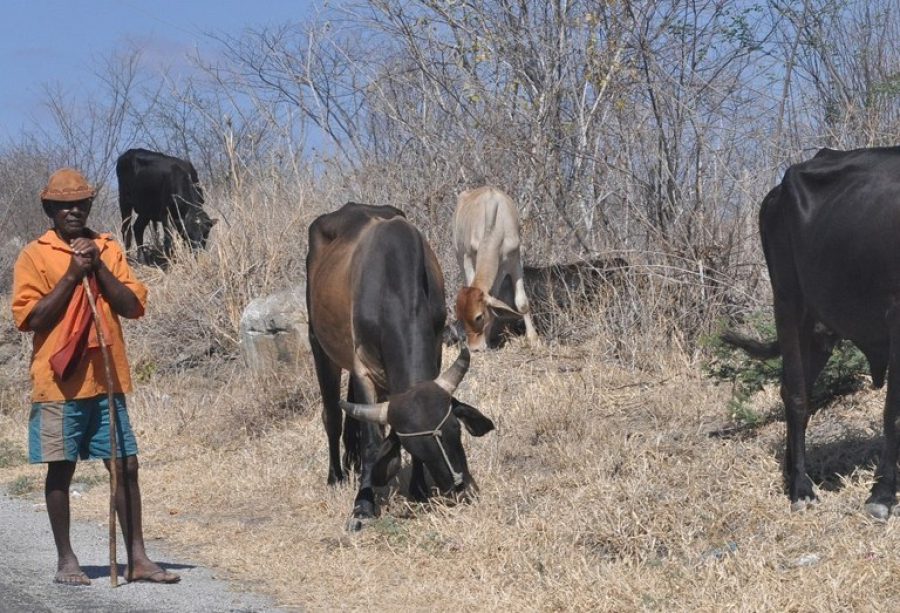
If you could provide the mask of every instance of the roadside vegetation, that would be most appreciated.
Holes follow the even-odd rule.
[[[750,361],[717,345],[716,333],[732,326],[766,340],[770,290],[756,230],[758,204],[789,163],[805,159],[818,149],[898,144],[900,107],[895,67],[900,57],[900,17],[892,3],[782,2],[483,3],[377,0],[338,4],[314,17],[217,40],[216,63],[198,56],[193,75],[179,76],[151,71],[139,49],[126,49],[97,68],[103,84],[82,105],[48,92],[49,126],[0,145],[0,220],[10,237],[0,249],[0,485],[26,497],[41,486],[42,469],[25,464],[29,339],[13,330],[9,306],[10,270],[17,251],[46,226],[36,196],[49,171],[62,164],[81,167],[101,188],[91,225],[115,231],[119,224],[113,168],[116,155],[136,145],[191,159],[205,184],[209,215],[218,219],[207,251],[193,256],[180,247],[170,268],[135,267],[151,294],[146,317],[124,325],[136,387],[128,402],[140,447],[146,533],[180,556],[199,561],[247,588],[271,593],[286,610],[509,611],[817,611],[897,608],[897,519],[877,524],[862,513],[880,443],[883,391],[871,390],[857,355],[840,351],[808,433],[809,463],[822,503],[810,511],[791,515],[781,476],[785,425],[777,387],[778,365]],[[596,304],[553,313],[537,347],[515,338],[499,350],[477,354],[458,394],[496,421],[497,431],[464,441],[481,496],[471,505],[413,504],[404,496],[407,471],[380,492],[381,516],[358,535],[343,531],[355,486],[326,487],[326,445],[312,360],[290,370],[250,373],[241,360],[237,324],[249,300],[305,282],[306,228],[315,217],[349,200],[398,206],[421,229],[439,256],[449,296],[459,287],[449,225],[458,191],[486,183],[505,189],[520,205],[525,264],[538,265],[601,257],[627,262]],[[95,484],[73,502],[74,518],[102,522],[108,509],[105,489]],[[97,468],[81,466],[77,474],[93,485]]]

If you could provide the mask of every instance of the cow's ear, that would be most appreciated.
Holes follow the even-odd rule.
[[[372,474],[373,484],[377,486],[383,486],[387,484],[399,470],[401,466],[400,450],[401,446],[398,436],[392,434],[384,440],[379,451]]]
[[[453,414],[466,428],[469,433],[473,436],[480,437],[486,434],[495,428],[493,421],[481,413],[477,408],[459,401],[455,398],[451,398]]]
[[[216,218],[210,220],[210,225],[211,227],[216,225],[219,220]]]
[[[502,311],[516,316],[520,318],[524,317],[523,314],[518,311],[504,302],[491,296],[487,296],[487,305],[495,311]]]

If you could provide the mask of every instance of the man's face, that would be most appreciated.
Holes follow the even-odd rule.
[[[87,218],[89,216],[92,204],[92,199],[85,199],[71,202],[49,201],[45,202],[45,210],[52,220],[54,228],[58,235],[63,241],[68,242],[76,238],[83,236]]]

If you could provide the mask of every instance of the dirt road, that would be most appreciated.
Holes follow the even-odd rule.
[[[65,613],[128,611],[132,613],[156,613],[169,612],[190,613],[273,613],[279,610],[265,597],[243,591],[239,587],[215,578],[212,570],[166,552],[159,543],[147,543],[149,554],[165,568],[180,573],[183,581],[175,585],[129,584],[124,582],[124,545],[119,541],[119,587],[111,587],[109,568],[108,528],[86,522],[72,525],[72,539],[84,570],[92,580],[92,586],[74,587],[58,585],[52,582],[56,561],[56,556],[47,516],[43,506],[38,502],[10,497],[5,490],[0,489],[0,556],[4,569],[0,576],[0,612]]]

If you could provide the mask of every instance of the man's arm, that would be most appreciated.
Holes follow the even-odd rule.
[[[73,263],[70,268],[75,267],[80,271],[82,276],[93,273],[96,277],[100,292],[115,313],[122,317],[131,318],[139,316],[142,312],[142,306],[134,292],[115,276],[101,259],[99,250],[93,239],[79,237],[71,243],[73,254]]]
[[[27,329],[34,331],[48,330],[58,322],[66,310],[75,288],[80,282],[81,278],[71,265],[69,269],[56,285],[42,298],[36,302],[25,321]]]
[[[26,319],[26,324],[29,329],[35,331],[47,330],[53,327],[64,314],[74,291],[86,274],[92,270],[94,258],[97,258],[97,251],[95,245],[93,251],[86,248],[73,253],[68,269],[56,285],[42,298],[35,305]]]
[[[133,319],[142,313],[142,307],[134,292],[117,278],[98,257],[96,266],[94,270],[101,293],[114,311],[120,316]]]
[[[136,295],[111,272],[100,259],[98,250],[92,239],[80,238],[72,242],[73,254],[67,271],[55,286],[42,298],[37,302],[26,319],[27,328],[34,331],[46,330],[53,327],[63,315],[75,289],[85,276],[92,273],[96,275],[100,292],[113,310],[119,315],[127,318],[139,315],[142,311],[142,307]]]

